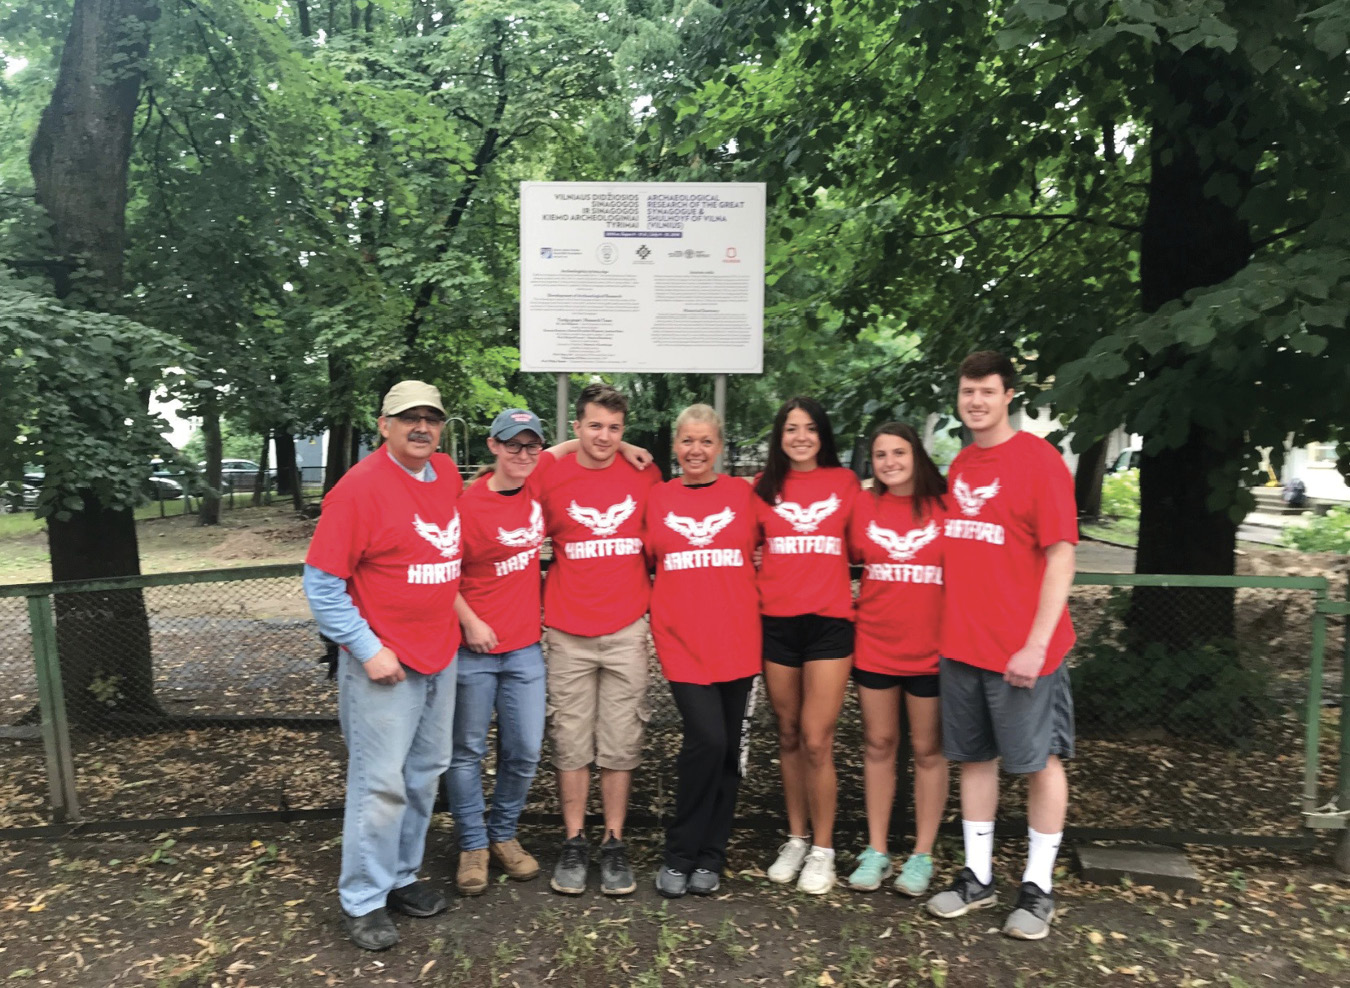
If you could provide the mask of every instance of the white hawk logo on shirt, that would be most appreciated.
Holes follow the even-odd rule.
[[[636,501],[629,495],[622,502],[612,505],[603,511],[578,505],[575,501],[571,502],[567,510],[568,516],[580,524],[590,529],[593,534],[598,537],[613,535],[624,522],[633,515],[636,508]]]
[[[541,505],[531,498],[531,507],[528,526],[510,530],[506,530],[499,527],[497,537],[498,541],[505,546],[514,548],[537,547],[542,543],[544,535],[544,522]]]
[[[938,537],[939,531],[935,521],[930,521],[924,527],[910,530],[903,536],[893,530],[880,526],[874,521],[870,522],[866,531],[868,538],[885,550],[890,558],[897,561],[905,561],[914,557],[918,551],[931,543]]]
[[[415,513],[413,523],[418,534],[434,546],[445,559],[456,559],[460,554],[461,532],[460,518],[457,511],[444,530],[432,523],[425,522]]]
[[[700,520],[668,513],[663,522],[670,529],[683,536],[695,547],[705,547],[712,543],[716,535],[727,527],[734,520],[735,514],[729,506],[720,512],[707,516]]]
[[[809,533],[816,531],[822,522],[836,511],[842,503],[837,495],[831,494],[827,499],[815,502],[805,507],[793,502],[781,502],[774,507],[774,512],[790,523],[796,532]]]
[[[963,514],[969,517],[973,517],[978,515],[986,503],[996,496],[1000,490],[1000,484],[997,477],[992,484],[972,489],[961,476],[954,481],[953,492],[961,508]]]

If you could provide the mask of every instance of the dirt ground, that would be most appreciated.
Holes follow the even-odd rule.
[[[146,519],[137,524],[142,571],[146,574],[297,562],[301,562],[315,523],[297,516],[289,504],[261,507],[242,507],[222,512],[221,524],[210,527],[198,526],[195,515]],[[0,584],[49,581],[50,561],[45,531],[41,530],[0,540]]]
[[[1194,853],[1204,884],[1197,893],[1163,893],[1141,885],[1094,886],[1072,877],[1070,853],[1062,855],[1056,889],[1060,912],[1050,938],[1040,943],[1011,942],[996,932],[1011,901],[1023,847],[1006,841],[995,868],[1003,889],[999,908],[945,923],[928,917],[917,902],[883,891],[868,895],[842,889],[814,898],[768,883],[761,873],[778,837],[756,831],[737,836],[722,891],[710,899],[662,900],[651,887],[661,836],[651,829],[628,835],[641,884],[632,897],[608,901],[594,889],[573,900],[549,892],[545,878],[519,884],[499,880],[480,898],[451,897],[447,913],[428,920],[398,919],[403,941],[385,954],[364,954],[345,941],[333,890],[340,832],[335,822],[117,837],[82,837],[1,844],[0,977],[8,984],[249,988],[358,985],[497,986],[728,986],[732,985],[978,988],[1150,984],[1179,986],[1350,985],[1350,884],[1325,863],[1328,843],[1309,855],[1286,859],[1258,852]],[[452,836],[440,823],[431,834],[424,877],[448,888],[453,878]],[[551,866],[556,837],[552,827],[523,829],[522,838]],[[954,846],[942,846],[941,866],[948,866]]]

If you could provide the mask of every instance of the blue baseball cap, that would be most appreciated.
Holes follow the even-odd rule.
[[[502,441],[510,439],[524,431],[532,431],[543,440],[544,434],[543,426],[536,414],[524,409],[505,409],[494,418],[489,434],[492,438]]]

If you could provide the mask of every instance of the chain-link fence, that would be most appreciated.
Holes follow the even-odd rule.
[[[102,822],[333,808],[341,805],[345,754],[336,721],[336,689],[293,565],[159,576],[68,587],[0,588],[0,673],[5,683],[0,718],[0,830],[35,827],[64,818]],[[1301,833],[1305,811],[1336,793],[1345,605],[1328,600],[1324,578],[1232,577],[1222,587],[1223,579],[1080,574],[1070,602],[1080,641],[1070,657],[1078,716],[1078,753],[1070,768],[1072,826],[1105,830],[1291,836]],[[634,813],[669,812],[680,721],[653,657],[652,718],[645,765],[634,776]],[[856,700],[850,688],[837,739],[841,820],[862,819],[862,739]],[[773,716],[760,703],[745,790],[748,803],[777,807],[779,787]],[[541,771],[528,809],[556,813],[551,773]],[[1019,813],[1023,797],[1014,779],[1004,804]]]

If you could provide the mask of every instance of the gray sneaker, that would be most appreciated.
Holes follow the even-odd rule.
[[[627,855],[626,844],[611,835],[600,847],[601,890],[605,895],[616,896],[631,894],[636,888],[636,883]]]
[[[655,881],[656,891],[665,898],[679,898],[684,896],[689,886],[689,875],[672,868],[662,868],[657,874]]]
[[[977,909],[986,908],[996,903],[996,893],[993,881],[986,885],[980,883],[972,871],[967,867],[963,867],[958,873],[950,886],[929,899],[926,906],[929,913],[940,918],[955,918]]]
[[[688,892],[693,895],[706,896],[716,893],[720,887],[720,877],[718,873],[709,869],[697,868],[689,877]]]
[[[1053,895],[1042,891],[1034,882],[1022,882],[1014,910],[1008,917],[1002,929],[1003,934],[1013,938],[1025,940],[1043,940],[1048,934],[1055,912]]]
[[[569,895],[579,895],[584,893],[589,860],[589,846],[584,836],[577,836],[563,840],[559,858],[555,866],[550,884],[554,891]]]

